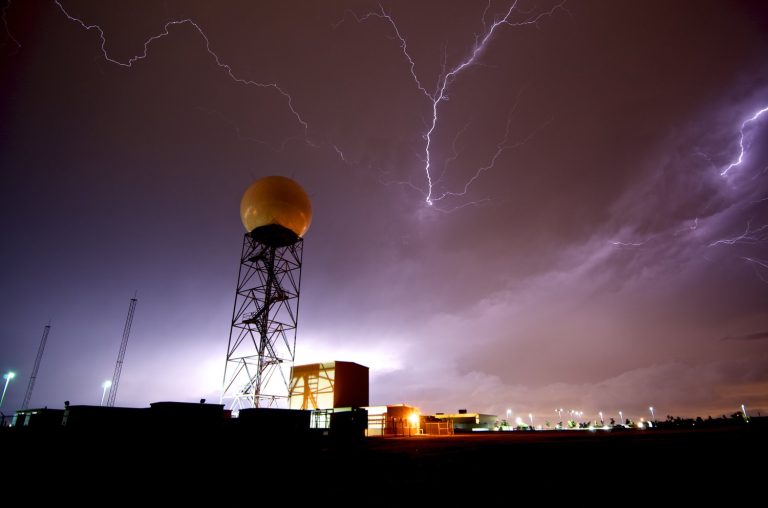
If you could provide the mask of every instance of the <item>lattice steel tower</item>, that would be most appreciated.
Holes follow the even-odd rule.
[[[129,308],[125,323],[122,337],[109,394],[107,404],[108,407],[114,407],[121,374],[123,366],[127,345],[137,302],[136,295],[130,301]]]
[[[21,409],[28,409],[29,404],[32,395],[40,365],[44,351],[51,326],[49,322],[44,328],[44,329],[30,378]]]
[[[302,236],[308,228],[311,220],[311,205],[306,194],[300,186],[288,178],[272,176],[258,180],[246,192],[241,203],[241,216],[247,232],[244,236],[226,358],[221,400],[234,411],[252,407],[287,407],[290,373],[295,356],[303,248]]]

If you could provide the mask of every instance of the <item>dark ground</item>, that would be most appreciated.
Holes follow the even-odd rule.
[[[568,502],[577,506],[595,503],[684,503],[713,501],[724,496],[736,502],[765,500],[767,428],[748,427],[727,429],[596,432],[583,431],[490,433],[445,437],[369,438],[354,442],[314,438],[300,442],[284,437],[227,431],[168,431],[139,434],[128,431],[75,433],[70,431],[24,432],[2,429],[0,444],[7,466],[3,490],[33,478],[46,489],[59,489],[78,496],[106,489],[131,499],[154,498],[181,500],[212,494],[244,500],[260,492],[274,492],[283,499],[317,500],[320,506],[346,499],[354,504],[382,506],[410,506],[417,502],[446,502],[454,499],[527,501],[538,504]]]

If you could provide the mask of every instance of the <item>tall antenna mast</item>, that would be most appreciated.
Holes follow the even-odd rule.
[[[21,408],[22,409],[27,409],[31,398],[41,361],[44,351],[51,326],[50,322],[45,326],[38,350],[36,358],[32,372]]]
[[[128,313],[126,319],[124,330],[117,359],[114,373],[108,399],[107,406],[112,407],[114,406],[119,382],[125,355],[137,300],[136,294],[130,301]]]

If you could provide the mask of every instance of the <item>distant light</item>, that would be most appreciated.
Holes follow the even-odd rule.
[[[11,371],[2,376],[5,377],[3,378],[9,380],[14,378],[15,377],[15,373]]]
[[[111,387],[112,383],[111,380],[106,380],[102,385],[103,388],[107,388]]]
[[[411,413],[408,418],[409,422],[413,425],[411,426],[417,426],[419,423],[419,415],[416,413]]]

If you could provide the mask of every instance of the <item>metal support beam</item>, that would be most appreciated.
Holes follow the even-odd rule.
[[[244,236],[225,365],[221,402],[236,412],[243,408],[260,407],[286,407],[290,380],[290,369],[295,358],[295,351],[303,246],[303,240],[280,226],[271,225],[259,228]]]

